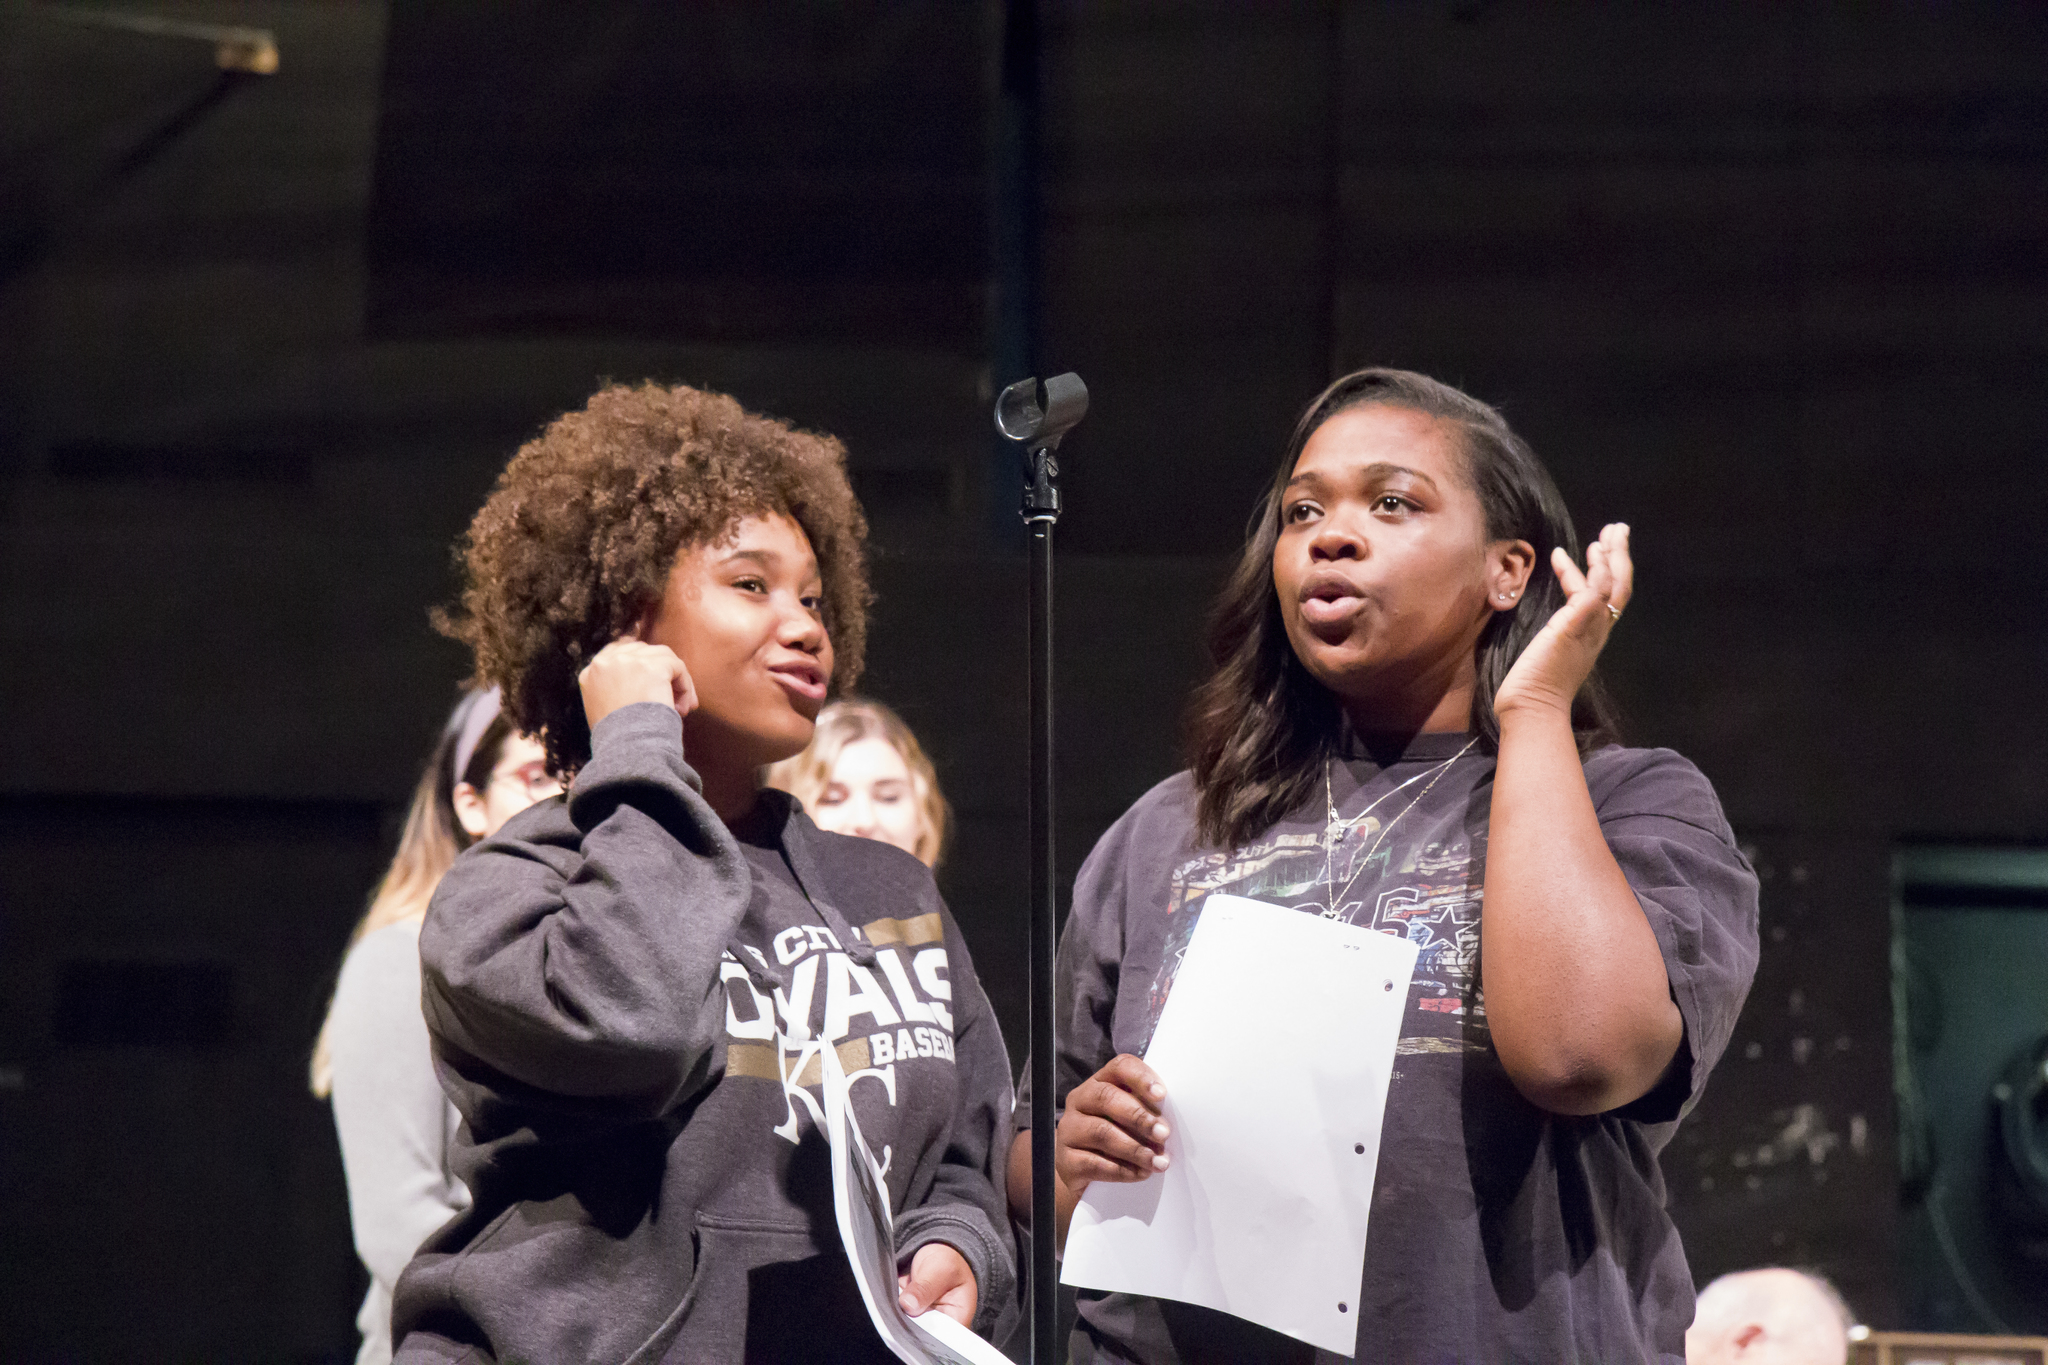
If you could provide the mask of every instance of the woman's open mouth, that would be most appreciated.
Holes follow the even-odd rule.
[[[777,663],[769,667],[769,674],[792,695],[814,702],[822,701],[827,693],[828,680],[821,666],[807,660]]]
[[[1328,569],[1311,575],[1300,590],[1299,605],[1303,621],[1312,628],[1347,626],[1364,606],[1366,599],[1360,588],[1340,573]]]

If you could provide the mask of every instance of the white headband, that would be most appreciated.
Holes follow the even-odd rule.
[[[453,758],[453,783],[461,783],[483,735],[501,711],[501,693],[498,687],[468,693],[455,709],[448,722],[446,733],[457,735]]]

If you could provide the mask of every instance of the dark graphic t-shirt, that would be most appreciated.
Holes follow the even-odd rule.
[[[1408,1365],[1562,1365],[1681,1360],[1693,1303],[1692,1279],[1669,1216],[1657,1157],[1728,1041],[1757,964],[1757,884],[1703,775],[1671,751],[1605,748],[1586,757],[1585,774],[1606,838],[1656,934],[1686,1035],[1666,1080],[1631,1106],[1585,1119],[1551,1114],[1524,1100],[1503,1071],[1488,1031],[1477,959],[1494,761],[1460,735],[1419,735],[1397,754],[1358,754],[1332,765],[1331,787],[1340,820],[1332,826],[1323,794],[1246,845],[1224,852],[1194,845],[1194,785],[1184,773],[1153,788],[1105,834],[1082,869],[1058,955],[1059,1098],[1120,1052],[1143,1055],[1207,896],[1223,891],[1405,936],[1420,950],[1388,1100],[1363,1276],[1357,1361]],[[1081,1291],[1075,1362],[1320,1361],[1338,1358],[1216,1312],[1159,1300]],[[1288,981],[1272,981],[1274,1046],[1288,1046]],[[1029,1125],[1028,1094],[1016,1122]]]

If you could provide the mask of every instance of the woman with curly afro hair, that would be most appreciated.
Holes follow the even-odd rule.
[[[608,387],[520,449],[469,529],[461,605],[439,624],[474,650],[478,684],[499,686],[511,721],[544,741],[549,766],[570,784],[462,856],[439,884],[421,935],[423,999],[441,1079],[463,1118],[452,1159],[474,1202],[426,1243],[397,1286],[393,1328],[402,1361],[885,1360],[836,1234],[821,1098],[822,1048],[834,1048],[863,1132],[885,1157],[905,1312],[939,1311],[990,1336],[1014,1304],[1014,1266],[993,1166],[1012,1108],[1007,1053],[959,932],[923,863],[889,844],[820,832],[793,798],[760,785],[762,768],[804,750],[828,690],[858,676],[865,634],[864,524],[838,442],[747,412],[725,395],[649,384]]]

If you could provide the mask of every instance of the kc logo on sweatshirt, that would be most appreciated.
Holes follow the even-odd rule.
[[[750,944],[741,947],[766,967],[770,953],[790,984],[764,997],[747,966],[728,949],[720,968],[726,997],[727,1074],[776,1081],[783,1091],[787,1115],[772,1131],[793,1143],[800,1141],[799,1108],[808,1111],[814,1125],[823,1126],[822,1104],[811,1092],[822,1084],[821,1048],[833,1045],[851,1085],[867,1078],[880,1082],[896,1105],[896,1065],[922,1059],[954,1062],[952,995],[941,917],[936,912],[910,918],[874,920],[858,931],[875,950],[873,969],[854,959],[825,925],[791,925],[776,934],[766,953]]]

